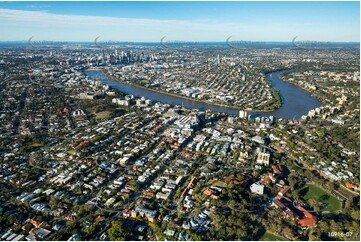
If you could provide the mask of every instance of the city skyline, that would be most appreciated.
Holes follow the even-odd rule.
[[[91,2],[15,2],[9,3],[1,2],[0,7],[0,30],[3,34],[0,41],[24,41],[33,36],[38,40],[93,42],[98,35],[104,40],[143,42],[158,42],[164,35],[169,40],[185,41],[212,42],[223,42],[231,35],[233,40],[268,41],[291,42],[294,37],[298,36],[298,41],[359,42],[359,2],[107,2],[103,3]]]

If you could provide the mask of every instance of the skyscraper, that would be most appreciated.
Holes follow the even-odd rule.
[[[104,52],[104,48],[102,51],[102,64],[104,65],[106,64],[105,60],[106,61],[105,53]]]
[[[239,113],[239,117],[242,118],[247,118],[248,116],[248,112],[246,111],[240,110]]]

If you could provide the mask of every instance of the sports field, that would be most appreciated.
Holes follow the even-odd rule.
[[[301,198],[306,201],[310,206],[311,204],[309,203],[310,199],[315,199],[318,203],[319,201],[320,211],[325,211],[336,212],[336,211],[341,209],[341,202],[334,196],[323,189],[315,185],[309,184],[307,184],[298,190]]]

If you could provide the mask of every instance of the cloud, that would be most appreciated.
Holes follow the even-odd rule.
[[[27,5],[28,8],[35,9],[40,9],[49,8],[52,6],[48,5],[40,5],[30,4],[32,5]]]
[[[64,36],[72,34],[74,39],[69,40],[87,40],[88,36],[96,36],[100,35],[103,37],[112,38],[116,37],[115,33],[122,33],[136,39],[134,41],[145,40],[148,35],[150,41],[158,41],[162,36],[167,35],[169,39],[186,40],[204,40],[211,39],[215,40],[214,37],[218,36],[218,40],[222,40],[231,33],[243,31],[248,31],[249,27],[238,24],[230,23],[214,23],[213,21],[204,19],[196,21],[174,20],[167,20],[135,18],[124,18],[100,16],[87,16],[77,15],[55,14],[42,11],[30,11],[7,9],[0,9],[0,28],[6,25],[15,27],[32,35],[41,36],[45,37],[46,33],[55,34],[55,29],[61,31],[56,34],[55,38],[59,37],[61,32],[67,29],[68,34],[63,32]],[[37,31],[37,33],[29,33],[29,29]],[[12,32],[8,30],[2,31],[3,33]],[[79,39],[80,34],[86,38]]]
[[[103,40],[126,41],[152,41],[159,42],[163,36],[167,36],[167,40],[191,41],[224,41],[230,36],[234,36],[234,40],[275,41],[291,41],[294,36],[302,36],[311,40],[320,40],[327,41],[344,36],[349,39],[353,39],[352,30],[345,28],[339,28],[332,26],[319,26],[302,23],[289,22],[275,23],[255,23],[250,20],[246,22],[233,22],[229,23],[220,21],[212,18],[206,19],[199,19],[191,21],[187,20],[171,20],[139,18],[128,18],[101,16],[91,16],[60,14],[56,14],[45,11],[31,11],[8,9],[0,8],[0,41],[22,40],[26,40],[33,36],[39,40],[60,41],[87,41],[92,42],[98,35]],[[335,41],[342,41],[341,38]]]
[[[200,28],[206,28],[211,27],[209,24],[186,21],[170,20],[143,19],[131,18],[118,18],[114,17],[94,16],[67,15],[55,14],[39,11],[26,11],[20,10],[0,9],[0,21],[9,21],[26,22],[41,23],[43,22],[61,24],[83,25],[98,26],[113,26],[126,27],[130,26],[143,27],[148,27],[159,26],[168,27],[170,26],[187,28],[185,27]]]

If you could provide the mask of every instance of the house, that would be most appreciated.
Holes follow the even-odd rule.
[[[51,215],[56,216],[60,216],[64,211],[64,209],[58,208],[50,212]]]
[[[279,208],[282,211],[281,214],[282,215],[292,219],[292,220],[296,219],[296,220],[300,217],[288,207],[289,205],[284,204],[287,203],[287,204],[291,203],[291,200],[286,198],[282,198],[282,202],[281,199],[276,199],[272,201],[272,205]]]
[[[130,217],[131,215],[131,209],[124,209],[122,214],[123,214],[124,217]]]
[[[186,240],[185,239],[185,237],[186,233],[184,232],[180,232],[178,236],[178,241]]]
[[[317,217],[306,210],[303,207],[299,206],[294,207],[296,208],[302,212],[305,217],[305,218],[299,220],[298,223],[300,225],[303,227],[310,227],[316,225],[317,221]]]
[[[13,241],[22,241],[24,237],[24,235],[17,235],[16,237],[11,240]]]
[[[112,104],[113,103],[123,106],[129,106],[130,104],[128,100],[122,100],[118,98],[113,98],[112,100]]]
[[[58,223],[56,224],[52,227],[52,230],[57,231],[58,231],[64,226]]]
[[[34,226],[29,222],[25,224],[20,228],[23,230],[29,230]]]
[[[208,189],[205,189],[203,193],[209,196],[211,196],[212,199],[217,199],[215,200],[219,199],[219,196],[215,194],[217,193],[217,192],[210,188],[206,188]]]
[[[162,193],[163,192],[159,192],[156,194],[156,198],[158,199],[167,200],[169,197],[171,193],[172,192]]]
[[[37,221],[33,219],[31,219],[30,222],[34,227],[39,228],[41,223],[40,221]]]
[[[7,241],[12,241],[15,237],[19,236],[17,234],[13,233],[12,233],[8,231],[5,235],[6,235],[3,239]]]
[[[284,171],[282,165],[278,165],[280,164],[276,165],[272,165],[273,172],[276,174],[282,174]]]
[[[214,194],[214,191],[212,189],[208,188],[206,189],[205,189],[203,193],[206,195],[210,196]]]
[[[79,234],[74,234],[66,241],[73,241],[80,240],[80,238]]]
[[[124,158],[120,158],[116,161],[121,165],[128,165],[129,159],[129,157],[122,157]]]
[[[143,225],[139,225],[135,228],[137,232],[143,233],[147,227],[148,226]]]
[[[35,234],[35,235],[43,240],[45,237],[51,233],[52,232],[46,229],[40,228],[39,229],[38,228],[34,234]]]
[[[68,221],[74,221],[75,220],[75,216],[71,215],[67,215],[69,216],[65,216],[64,219]]]
[[[257,182],[255,183],[253,183],[250,187],[251,192],[257,194],[262,195],[264,192],[264,185]]]
[[[136,236],[135,234],[135,239],[138,241],[143,241],[144,237],[145,236],[141,235],[137,234]]]
[[[166,229],[163,233],[168,236],[173,237],[175,235],[176,231],[172,229]]]
[[[152,198],[152,196],[153,198],[155,194],[153,193],[155,192],[148,191],[144,190],[146,191],[143,191],[143,195],[146,197]]]
[[[251,140],[262,145],[266,144],[265,143],[264,139],[263,139],[259,136],[254,136],[254,138],[253,136]]]
[[[275,183],[277,179],[276,179],[272,173],[268,173],[268,174],[263,175],[260,181],[260,183],[265,184],[271,183]]]
[[[278,195],[282,197],[283,196],[289,191],[290,187],[291,186],[285,186],[279,191]]]
[[[38,240],[34,234],[30,234],[24,238],[28,241],[37,241]]]
[[[95,99],[96,94],[95,96],[94,93],[88,92],[90,93],[80,93],[78,97],[80,98],[78,99],[86,99],[91,100]]]
[[[156,215],[157,211],[149,209],[146,208],[141,206],[137,206],[133,211],[132,209],[131,216],[132,218],[136,218],[138,214],[141,216],[145,216],[150,222],[154,222],[154,219]]]
[[[317,222],[318,221],[312,218],[302,218],[304,219],[300,219],[298,222],[298,224],[302,226],[303,227],[309,227],[314,226]]]
[[[347,188],[356,190],[360,191],[360,187],[356,185],[349,183],[351,182],[346,182],[345,184]]]

